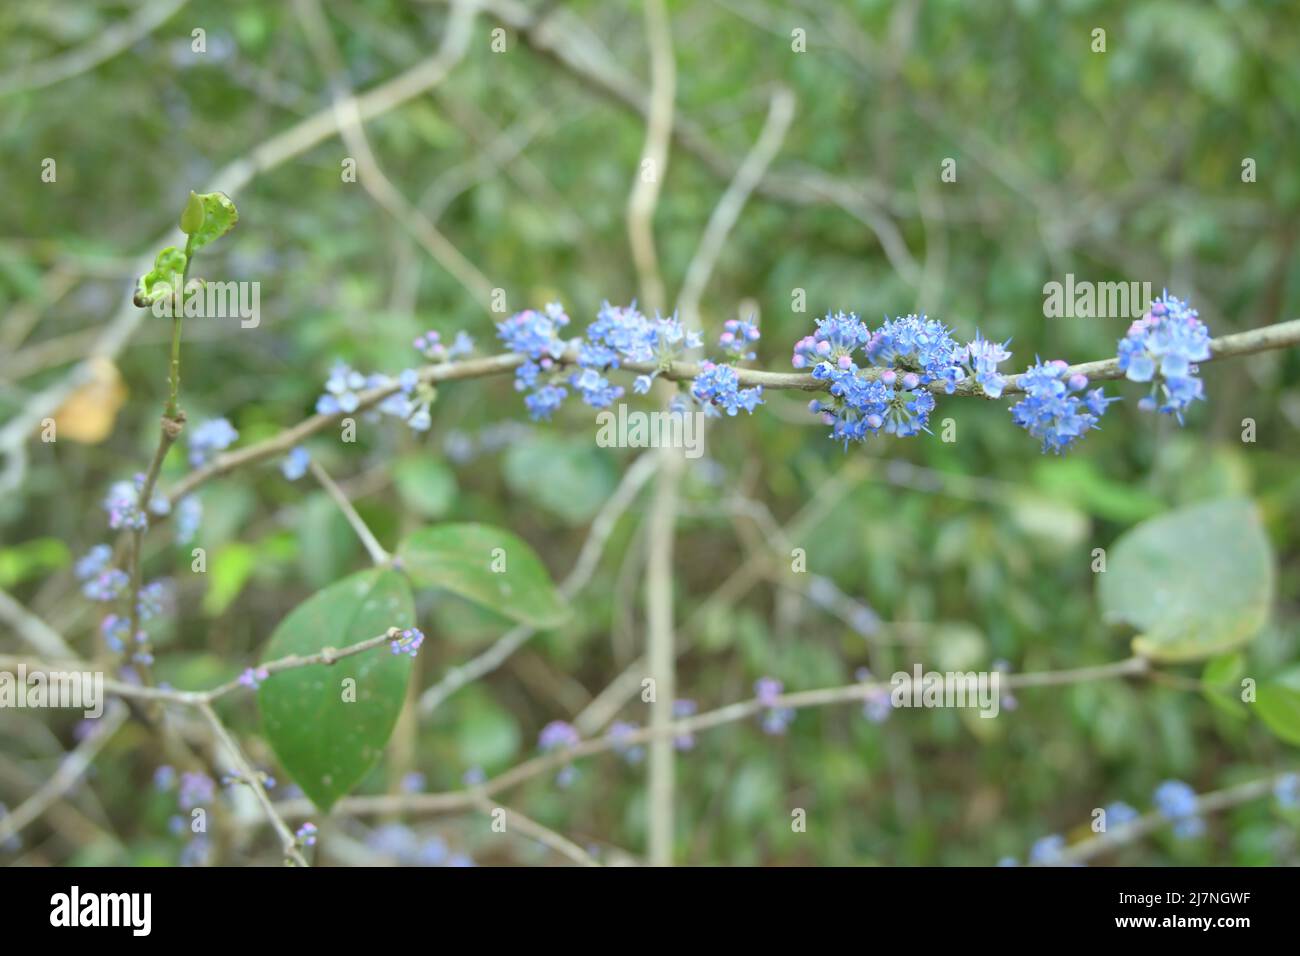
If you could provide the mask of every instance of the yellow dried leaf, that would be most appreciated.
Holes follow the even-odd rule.
[[[101,356],[90,359],[90,379],[75,390],[54,414],[57,437],[70,439],[79,443],[94,444],[101,442],[111,433],[118,412],[127,397],[127,390],[115,365],[110,359]]]

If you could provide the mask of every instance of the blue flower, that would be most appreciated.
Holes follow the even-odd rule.
[[[648,364],[655,366],[653,370],[637,379],[633,389],[639,394],[645,394],[656,376],[674,363],[683,359],[690,350],[701,347],[702,339],[698,332],[687,330],[677,316],[649,318],[637,310],[634,303],[626,307],[612,306],[606,301],[599,310],[596,320],[588,325],[577,359],[579,366],[601,372],[629,363]]]
[[[606,408],[623,395],[624,391],[622,387],[613,385],[595,369],[588,367],[574,373],[570,376],[569,382],[580,394],[587,405],[597,408]]]
[[[1125,338],[1118,343],[1118,364],[1130,381],[1152,383],[1151,393],[1139,402],[1139,408],[1175,415],[1182,424],[1182,413],[1192,402],[1203,398],[1203,383],[1197,376],[1197,363],[1211,358],[1208,328],[1199,320],[1197,311],[1189,308],[1188,304],[1165,292],[1160,299],[1154,301],[1146,315],[1132,323]]]
[[[719,337],[719,345],[735,361],[752,360],[757,356],[752,347],[760,338],[759,328],[751,321],[729,319],[724,324],[724,330]]]
[[[181,500],[176,509],[175,520],[175,539],[177,543],[182,545],[190,543],[196,535],[203,516],[203,509],[200,499],[195,495],[191,494]]]
[[[76,577],[80,580],[84,581],[96,576],[102,571],[106,569],[112,557],[112,548],[106,544],[98,544],[93,547],[75,563],[74,570]]]
[[[515,387],[518,391],[532,390],[532,394],[525,397],[525,405],[534,420],[546,419],[561,406],[568,392],[553,381],[541,382],[540,377],[543,372],[549,373],[557,369],[557,362],[563,355],[568,345],[559,336],[559,330],[569,323],[570,319],[558,303],[551,303],[541,312],[525,310],[497,324],[498,336],[511,350],[524,355],[529,359],[516,370]]]
[[[948,329],[939,321],[913,314],[893,319],[887,319],[871,337],[866,346],[866,353],[873,364],[891,369],[900,374],[913,373],[920,377],[916,384],[924,386],[936,381],[943,381],[949,394],[964,375],[959,365],[967,356],[967,352],[953,340]],[[917,385],[904,386],[913,389]]]
[[[975,339],[966,345],[964,362],[967,372],[974,377],[986,395],[991,398],[1000,398],[1006,381],[997,368],[999,363],[1010,358],[1012,353],[1005,348],[1008,343],[999,344],[982,338],[977,330]],[[948,388],[949,394],[954,389]]]
[[[735,416],[742,409],[751,414],[757,405],[762,404],[762,386],[757,386],[743,389],[739,387],[739,378],[735,369],[729,366],[722,366],[706,361],[701,364],[699,373],[692,386],[692,396],[704,406],[706,413],[717,414],[715,408],[721,408],[730,416]]]
[[[1029,856],[1029,863],[1039,865],[1051,865],[1058,861],[1065,846],[1064,837],[1058,834],[1051,834],[1039,839],[1032,845]]]
[[[570,749],[577,746],[580,741],[580,737],[576,729],[567,722],[557,720],[549,723],[544,727],[539,736],[539,746],[542,751],[547,752],[559,749]]]
[[[318,830],[317,826],[313,823],[309,821],[303,823],[295,832],[295,837],[300,844],[304,846],[313,846],[317,843]]]
[[[294,482],[306,474],[311,460],[309,452],[303,446],[294,446],[281,463],[281,470],[284,477]]]
[[[562,386],[548,384],[542,386],[535,391],[525,397],[525,405],[533,420],[549,420],[550,416],[560,407],[567,396],[567,392]]]
[[[1127,803],[1120,801],[1116,801],[1104,808],[1107,827],[1125,825],[1135,820],[1139,817],[1138,811]]]
[[[847,369],[856,368],[853,359],[855,351],[865,345],[870,339],[870,330],[854,313],[837,312],[816,321],[817,328],[814,333],[801,339],[795,344],[792,364],[795,369],[824,365],[832,368]]]
[[[1159,812],[1168,819],[1174,822],[1174,834],[1181,839],[1196,837],[1204,833],[1204,822],[1196,815],[1197,799],[1195,791],[1186,783],[1174,780],[1169,780],[1160,784],[1154,795],[1154,802]]]
[[[350,414],[358,409],[360,402],[360,391],[366,387],[367,381],[365,376],[344,363],[340,362],[335,364],[325,385],[326,392],[317,399],[316,411],[321,414],[331,415],[341,413]]]
[[[397,637],[393,638],[390,643],[392,654],[399,655],[404,653],[411,657],[415,657],[424,640],[424,634],[417,628],[408,628],[400,631]]]
[[[1050,450],[1059,454],[1090,430],[1096,427],[1108,404],[1118,399],[1105,396],[1100,387],[1081,397],[1089,382],[1082,374],[1069,374],[1067,364],[1059,360],[1043,363],[1040,359],[1037,364],[1026,371],[1020,378],[1026,396],[1009,410],[1015,422],[1041,441],[1044,454]]]
[[[614,750],[621,755],[626,762],[633,765],[640,763],[646,753],[643,746],[631,743],[628,739],[630,735],[636,732],[638,728],[633,724],[621,721],[615,721],[609,728],[607,735],[611,742]]]
[[[190,435],[189,448],[189,462],[192,468],[202,467],[214,454],[227,448],[237,440],[239,433],[226,418],[218,418],[203,422],[193,429]]]
[[[134,484],[126,481],[114,482],[103,504],[108,516],[110,528],[115,530],[124,529],[144,530],[148,525],[148,518],[139,505],[140,484],[144,477],[140,475],[140,481]]]

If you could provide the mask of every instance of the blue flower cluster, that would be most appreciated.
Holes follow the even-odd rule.
[[[567,390],[550,374],[558,368],[558,360],[564,355],[567,345],[560,336],[560,330],[571,321],[559,303],[551,303],[541,312],[525,310],[497,324],[498,336],[510,350],[525,355],[528,359],[515,372],[515,390],[528,393],[525,398],[525,405],[534,420],[546,420],[560,407],[567,396]]]
[[[1194,789],[1182,781],[1168,780],[1160,784],[1156,790],[1153,799],[1157,809],[1162,815],[1174,823],[1173,831],[1178,838],[1191,838],[1201,835],[1204,831],[1204,823],[1197,814],[1197,798]]]
[[[1206,326],[1199,320],[1197,311],[1165,292],[1159,300],[1154,301],[1146,314],[1131,325],[1125,338],[1118,343],[1118,364],[1131,382],[1152,382],[1151,393],[1139,402],[1139,408],[1175,415],[1181,425],[1183,412],[1192,402],[1203,398],[1203,382],[1198,378],[1196,362],[1210,359],[1209,333]]]
[[[82,583],[82,593],[93,601],[110,602],[116,600],[124,593],[129,583],[129,577],[125,571],[110,566],[113,552],[108,544],[98,544],[78,560],[74,568],[76,576]]]
[[[765,677],[759,679],[754,686],[756,699],[763,705],[764,709],[761,719],[762,728],[765,733],[772,735],[783,735],[796,714],[792,708],[778,706],[778,701],[784,690],[783,682],[773,678]]]
[[[424,641],[424,634],[417,628],[408,628],[399,632],[397,636],[391,640],[390,647],[393,654],[399,655],[404,653],[411,657],[416,657],[419,649]]]
[[[1026,396],[1010,409],[1014,421],[1042,443],[1042,452],[1052,451],[1059,454],[1090,430],[1096,428],[1109,403],[1119,399],[1105,396],[1101,387],[1080,395],[1088,386],[1088,378],[1081,374],[1069,374],[1067,362],[1057,360],[1045,363],[1040,360],[1019,378]]]
[[[304,476],[309,468],[311,458],[309,453],[303,446],[294,446],[281,463],[281,471],[286,480],[295,481]]]
[[[189,440],[189,462],[191,467],[198,468],[205,464],[218,452],[226,449],[238,439],[238,432],[226,418],[218,418],[205,421],[192,430]]]
[[[539,748],[545,752],[576,747],[580,741],[580,736],[575,728],[567,722],[557,720],[549,723],[544,727],[539,736]]]
[[[592,408],[606,408],[625,394],[623,387],[611,383],[606,373],[630,364],[651,367],[634,378],[633,392],[646,395],[657,376],[703,344],[700,333],[686,329],[677,316],[648,318],[633,305],[615,306],[605,302],[583,337],[567,343],[558,333],[570,320],[559,304],[551,304],[542,312],[526,310],[498,324],[498,335],[506,346],[528,358],[516,371],[515,390],[526,392],[525,405],[534,420],[546,420],[561,406],[572,388]],[[741,408],[751,413],[761,401],[762,387],[742,389],[735,369],[706,362],[690,393],[703,407],[706,414],[719,415],[719,408],[734,416]],[[725,350],[729,345],[754,343],[759,335],[755,325],[731,320],[722,343]],[[568,351],[573,350],[568,357],[577,367],[566,375],[561,368]]]
[[[611,742],[614,750],[630,765],[636,765],[644,759],[645,753],[645,748],[639,744],[635,744],[628,738],[638,730],[636,725],[623,721],[616,721],[610,725],[607,735]]]
[[[395,379],[385,374],[365,375],[340,361],[333,368],[325,384],[325,393],[318,398],[315,408],[320,415],[351,414],[360,408],[362,390],[397,388],[376,405],[378,413],[400,419],[415,431],[427,431],[431,426],[430,405],[435,395],[431,386],[421,383],[419,372],[413,368],[404,369]],[[472,342],[461,332],[453,349],[449,351],[429,337],[438,333],[430,332],[416,340],[417,346],[423,341],[426,347],[422,354],[440,351],[442,362],[455,351],[458,355],[472,348]],[[309,459],[299,456],[297,461],[285,467],[285,475],[293,481],[304,473]],[[298,453],[296,449],[291,454],[291,458]]]
[[[827,382],[830,398],[814,400],[808,408],[832,428],[832,437],[846,444],[882,432],[906,438],[928,430],[929,415],[936,406],[931,386],[939,382],[949,394],[970,374],[975,374],[987,394],[1000,393],[1003,384],[995,366],[1011,354],[978,338],[968,347],[959,346],[943,323],[916,314],[887,320],[874,333],[855,314],[839,312],[818,320],[816,332],[796,342],[791,365],[801,369],[811,366],[813,378]],[[859,349],[864,363],[858,364]]]
[[[751,321],[731,319],[724,322],[724,330],[719,338],[719,345],[734,361],[752,361],[757,356],[752,347],[760,338],[759,328]]]
[[[762,401],[762,386],[741,388],[738,373],[734,368],[705,361],[700,365],[700,373],[694,381],[691,391],[692,396],[701,403],[707,415],[719,415],[718,409],[722,409],[730,416],[735,416],[742,409],[751,414]]]
[[[463,331],[457,332],[452,344],[448,346],[442,343],[440,333],[433,329],[413,339],[413,347],[428,360],[433,363],[447,362],[471,353],[474,346],[472,338]]]

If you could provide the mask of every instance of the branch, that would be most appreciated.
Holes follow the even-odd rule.
[[[357,512],[351,502],[342,490],[313,458],[308,464],[313,475],[334,501],[365,547],[373,562],[377,566],[387,565],[391,560],[391,556],[378,541],[371,530]]]
[[[191,472],[168,493],[173,508],[178,501],[212,479],[246,465],[284,454],[307,438],[340,421],[376,405],[401,388],[397,383],[360,393],[358,410],[352,413],[316,414],[264,441],[218,456],[210,464]],[[1300,318],[1210,340],[1211,361],[1300,345]],[[512,372],[527,359],[518,353],[505,353],[493,356],[425,366],[420,372],[421,381],[431,383],[490,377]],[[761,385],[767,389],[790,389],[811,392],[825,391],[827,384],[806,373],[781,373],[754,369],[736,368],[741,386]],[[1112,380],[1124,377],[1116,358],[1070,366],[1068,374],[1082,373],[1092,380]],[[699,373],[699,365],[691,362],[674,362],[659,375],[671,381],[692,381]],[[650,363],[621,363],[620,368],[627,372],[650,374],[658,368]],[[956,387],[955,396],[983,396],[970,378]],[[1007,375],[1004,394],[1024,393],[1020,375]],[[578,353],[572,348],[558,360],[565,365],[575,363]],[[878,377],[879,370],[870,367],[863,372],[869,380]],[[942,385],[932,383],[931,390],[944,395]]]
[[[534,839],[583,867],[598,867],[602,865],[579,846],[561,835],[513,809],[499,806],[486,798],[482,798],[474,802],[478,808],[490,816],[498,809],[505,811],[507,822],[507,833],[511,825],[525,835]]]
[[[1081,863],[1131,843],[1169,824],[1170,819],[1155,810],[1125,824],[1088,838],[1064,849],[1053,858],[1050,865],[1071,865]],[[1280,773],[1273,776],[1258,779],[1220,790],[1202,794],[1196,800],[1193,816],[1200,816],[1219,811],[1266,796],[1286,773]]]
[[[123,698],[157,701],[185,706],[203,706],[227,695],[248,688],[238,678],[205,691],[187,691],[138,685],[105,677],[103,687],[110,693]],[[386,632],[341,649],[326,648],[311,655],[292,655],[259,665],[258,670],[264,670],[269,675],[288,670],[317,665],[331,665],[339,660],[370,650],[394,639],[398,632],[396,628],[391,628]],[[29,672],[53,672],[85,669],[84,661],[45,661],[10,655],[0,655],[0,669],[14,669],[22,665]]]
[[[197,707],[208,723],[214,734],[226,747],[237,770],[244,782],[249,785],[271,824],[281,839],[286,860],[304,868],[309,865],[298,849],[296,838],[271,802],[259,775],[252,770],[241,750],[207,702],[201,702]]]
[[[69,791],[89,768],[96,756],[126,720],[127,708],[117,704],[107,710],[95,724],[94,730],[69,753],[52,776],[33,794],[12,812],[0,817],[0,846],[30,823],[38,818],[56,801]]]
[[[766,701],[751,698],[660,727],[646,727],[611,738],[607,736],[582,741],[574,747],[535,757],[471,789],[422,794],[410,794],[344,798],[336,806],[337,813],[355,815],[383,815],[410,812],[438,813],[475,807],[478,802],[536,777],[557,770],[575,760],[627,746],[699,732],[757,716],[769,708],[799,709],[862,702],[872,695],[891,692],[895,685],[887,681],[874,681],[784,694]],[[1008,689],[1061,686],[1085,682],[1147,675],[1150,666],[1144,658],[1133,657],[1111,663],[1068,670],[1002,675],[999,685]],[[277,805],[285,818],[305,817],[315,811],[309,800],[299,799]],[[911,676],[901,687],[910,688]]]

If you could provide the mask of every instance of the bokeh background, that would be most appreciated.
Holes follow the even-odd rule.
[[[727,318],[757,314],[764,332],[756,365],[786,371],[792,345],[826,309],[854,310],[867,320],[923,310],[969,336],[1011,339],[1016,371],[1038,356],[1083,361],[1112,356],[1126,320],[1043,317],[1046,281],[1143,281],[1190,299],[1216,336],[1296,317],[1300,75],[1294,2],[669,2],[677,77],[675,131],[653,228],[670,300],[676,294],[713,208],[757,136],[778,85],[797,99],[789,135],[725,244],[699,310],[709,339]],[[58,406],[60,441],[43,445],[30,428],[5,447],[8,485],[0,501],[0,586],[80,648],[91,648],[97,610],[79,596],[72,562],[108,534],[100,504],[107,488],[148,461],[165,392],[166,321],[128,314],[136,270],[172,226],[187,194],[238,177],[239,228],[202,254],[200,275],[261,283],[261,326],[195,321],[186,329],[183,402],[192,422],[225,415],[248,444],[308,415],[334,361],[392,373],[412,363],[411,338],[428,329],[469,332],[482,354],[496,353],[492,312],[361,184],[340,181],[347,150],[332,128],[330,75],[312,51],[298,5],[235,0],[56,1],[0,7],[0,412],[8,425],[79,369],[90,383]],[[958,440],[881,438],[843,451],[790,393],[772,393],[758,414],[711,428],[708,456],[687,468],[674,565],[680,694],[704,710],[749,696],[762,675],[804,690],[907,667],[1061,669],[1123,659],[1131,635],[1101,620],[1090,552],[1167,509],[1231,495],[1254,500],[1272,545],[1278,575],[1270,622],[1247,647],[1248,673],[1265,681],[1296,661],[1300,356],[1293,349],[1204,366],[1208,399],[1178,423],[1136,410],[1137,386],[1068,457],[1045,459],[999,403],[950,399],[934,415],[956,420]],[[1084,836],[1092,809],[1121,799],[1144,811],[1158,782],[1176,777],[1205,792],[1295,765],[1295,749],[1258,720],[1206,700],[1199,663],[1166,668],[1167,678],[1027,691],[996,721],[950,711],[896,713],[881,724],[851,705],[803,711],[779,738],[746,721],[700,734],[677,762],[678,861],[699,864],[990,864],[1050,833]],[[561,300],[579,332],[600,305],[638,297],[625,213],[643,150],[649,69],[643,12],[636,2],[485,0],[461,56],[437,85],[368,117],[365,128],[384,176],[515,309]],[[529,423],[508,376],[444,386],[428,434],[367,426],[354,446],[322,438],[309,445],[383,541],[447,518],[508,526],[532,544],[558,580],[570,570],[594,515],[638,452],[597,447],[591,411],[573,402],[549,424]],[[160,679],[206,687],[254,662],[275,623],[314,590],[368,563],[362,547],[323,491],[264,465],[213,482],[201,492],[209,573],[189,574],[189,550],[151,535],[145,569],[176,581],[176,612],[157,633]],[[409,716],[360,792],[458,788],[466,771],[500,772],[532,754],[546,722],[577,719],[644,648],[645,493],[620,521],[569,626],[539,636],[486,679],[453,695],[426,721]],[[131,724],[106,748],[88,781],[0,853],[2,863],[178,863],[188,843],[167,829],[175,800],[149,784],[164,757],[145,729]],[[614,861],[644,851],[646,770],[608,755],[583,762],[567,788],[541,778],[510,794],[510,804]],[[373,92],[436,56],[449,18],[445,3],[332,0],[323,9],[349,87]],[[1300,859],[1295,819],[1264,798],[1209,818],[1204,838],[1178,841],[1166,829],[1098,860],[1135,864],[1290,864]],[[329,862],[414,862],[438,842],[481,863],[550,863],[540,847],[495,841],[474,814],[343,822]],[[78,731],[67,714],[0,712],[0,802],[14,807],[52,772]],[[504,620],[448,597],[420,605],[429,640],[417,663],[417,692],[508,630]],[[259,764],[274,771],[251,696],[225,712]],[[208,862],[275,861],[266,832]],[[776,526],[807,552],[809,575],[795,578]],[[324,132],[299,153],[286,148],[313,118]],[[179,450],[164,468],[164,487],[187,471]],[[791,808],[808,809],[808,833],[791,832]],[[57,161],[57,182],[41,181],[43,159]],[[940,182],[944,159],[956,159],[956,182]],[[206,54],[192,52],[193,29],[206,30]],[[1242,419],[1256,422],[1257,441],[1242,442]],[[644,723],[639,701],[616,716]]]

